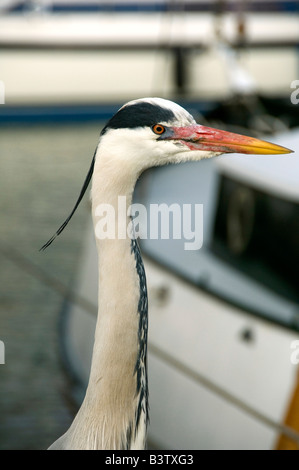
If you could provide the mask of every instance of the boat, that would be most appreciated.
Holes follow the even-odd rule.
[[[286,166],[285,156],[274,156],[269,169],[269,157],[246,156],[242,161],[232,155],[201,163],[155,169],[144,176],[137,189],[137,200],[149,208],[153,204],[203,204],[203,244],[198,250],[184,250],[185,239],[152,240],[146,237],[140,241],[144,257],[149,293],[149,361],[150,410],[149,444],[153,449],[274,449],[282,438],[285,417],[296,390],[298,395],[298,369],[299,355],[294,348],[299,337],[298,293],[295,260],[298,256],[298,234],[290,221],[297,219],[299,196],[296,179],[299,169],[299,159],[293,156]],[[97,312],[97,259],[92,224],[87,229],[85,247],[75,292],[95,307],[91,309],[69,303],[63,310],[62,333],[64,356],[68,370],[72,371],[74,397],[80,402],[87,384]],[[299,130],[275,136],[275,142],[299,150]],[[293,419],[298,420],[298,409],[292,412]],[[264,220],[262,228],[257,225]]]

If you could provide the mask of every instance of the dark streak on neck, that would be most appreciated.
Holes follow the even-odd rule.
[[[131,252],[135,255],[137,273],[139,278],[140,292],[138,307],[139,320],[138,337],[139,348],[135,367],[135,371],[137,379],[137,388],[136,393],[139,397],[138,403],[138,407],[136,411],[136,417],[135,432],[137,432],[142,411],[143,411],[146,417],[146,427],[148,423],[148,389],[147,366],[147,342],[148,320],[148,305],[147,288],[145,271],[139,247],[136,239],[132,239],[131,244]]]

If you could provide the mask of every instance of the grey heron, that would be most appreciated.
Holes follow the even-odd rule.
[[[96,236],[99,274],[98,299],[98,312],[89,382],[83,402],[69,429],[49,449],[73,449],[145,449],[148,419],[147,338],[148,306],[145,271],[137,241],[127,233],[124,237],[107,238]],[[127,210],[130,206],[136,181],[144,170],[156,166],[210,158],[224,153],[273,154],[291,153],[289,149],[257,139],[199,125],[187,111],[176,103],[160,98],[144,98],[129,102],[119,109],[103,129],[89,171],[78,199],[72,212],[55,234],[42,248],[46,248],[65,227],[74,213],[92,179],[91,197],[93,222],[95,227],[98,219],[97,208],[103,204],[110,204],[115,210],[115,224],[125,223],[126,227],[131,221],[128,210],[118,214],[118,195],[125,196]]]

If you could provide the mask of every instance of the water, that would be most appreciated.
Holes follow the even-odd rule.
[[[55,277],[67,286],[73,285],[80,263],[81,249],[85,232],[85,226],[89,216],[89,198],[85,197],[79,209],[67,228],[45,252],[38,251],[65,219],[74,205],[89,167],[98,138],[101,124],[93,125],[25,126],[0,128],[0,255],[1,262],[0,275],[0,340],[5,344],[5,364],[0,364],[0,449],[45,449],[68,428],[75,411],[68,399],[69,383],[61,362],[58,328],[59,317],[63,304],[63,297],[47,285],[32,265],[39,267],[48,275]]]

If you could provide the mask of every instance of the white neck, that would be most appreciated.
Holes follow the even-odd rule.
[[[98,315],[89,383],[84,401],[71,427],[64,437],[63,446],[74,449],[144,449],[147,419],[147,382],[146,359],[147,333],[147,300],[144,270],[136,242],[127,237],[123,239],[96,239],[99,261],[99,274]],[[131,204],[133,192],[138,175],[132,175],[129,168],[120,165],[108,155],[102,155],[98,153],[93,174],[92,195],[92,208],[94,224],[98,222],[96,214],[97,207],[101,204],[111,204],[115,211],[116,221],[125,214],[118,214],[117,201],[119,195],[125,196],[127,207]],[[126,214],[126,226],[131,219]]]

